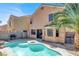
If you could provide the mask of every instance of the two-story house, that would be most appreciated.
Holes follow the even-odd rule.
[[[11,33],[20,33],[24,32],[26,34],[24,35],[29,35],[29,31],[30,23],[30,16],[22,16],[18,17],[13,15],[11,15],[8,22],[8,32]]]
[[[47,41],[56,42],[64,43],[65,33],[65,29],[63,28],[59,30],[56,30],[55,27],[46,27],[46,25],[50,23],[54,18],[54,14],[58,12],[63,12],[64,8],[63,6],[52,6],[54,5],[50,6],[52,5],[43,4],[34,12],[36,13],[32,14],[30,21],[31,26],[30,29],[30,37],[35,38],[41,38]]]

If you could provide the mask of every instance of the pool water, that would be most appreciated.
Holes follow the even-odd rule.
[[[26,43],[22,41],[17,41],[15,42],[6,43],[5,45],[6,47],[10,47],[17,57],[18,56],[60,56],[61,54],[55,51],[50,49],[42,44],[34,44]]]

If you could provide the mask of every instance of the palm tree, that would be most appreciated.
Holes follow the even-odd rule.
[[[60,27],[65,27],[73,29],[75,33],[74,44],[76,48],[79,48],[79,4],[76,3],[72,4],[74,3],[69,3],[65,5],[65,8],[63,12],[59,12],[55,14],[55,16],[54,20],[48,25],[52,26],[50,25],[55,25],[57,29],[62,28]]]

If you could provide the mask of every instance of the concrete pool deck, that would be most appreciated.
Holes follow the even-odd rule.
[[[48,48],[56,51],[60,53],[61,54],[63,55],[61,56],[75,56],[75,52],[74,54],[70,52],[72,52],[73,51],[69,51],[65,49],[58,47],[54,47],[53,42],[52,44],[41,42],[34,40],[27,40],[26,44],[27,42],[30,43],[34,44],[38,43],[43,44],[48,47]],[[12,48],[7,47],[6,48],[0,49],[0,51],[5,52],[6,52],[8,56],[15,56],[11,49]],[[15,41],[16,41],[16,40],[15,39]],[[14,42],[14,41],[13,40],[13,42]],[[60,46],[60,45],[59,44],[59,46]]]
[[[12,48],[7,47],[6,48],[0,49],[0,51],[8,56],[15,56],[15,55],[11,49]]]

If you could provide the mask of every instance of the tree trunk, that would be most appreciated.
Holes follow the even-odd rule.
[[[79,33],[75,33],[74,42],[74,47],[78,49],[79,49]]]

